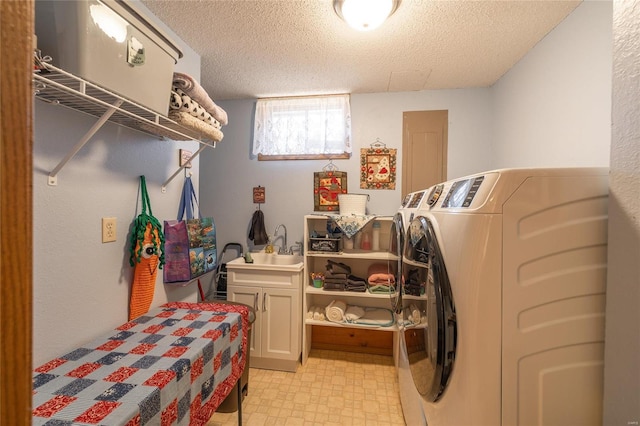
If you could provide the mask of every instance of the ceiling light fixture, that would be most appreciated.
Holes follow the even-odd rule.
[[[333,4],[335,12],[351,27],[361,31],[369,31],[378,27],[390,16],[395,12],[401,0],[334,0]]]

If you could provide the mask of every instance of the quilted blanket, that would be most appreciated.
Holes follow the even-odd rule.
[[[33,425],[189,425],[204,425],[233,388],[245,368],[247,350],[248,310],[246,306],[211,303],[192,303],[176,302],[166,304],[117,328],[92,342],[36,368],[33,375]]]

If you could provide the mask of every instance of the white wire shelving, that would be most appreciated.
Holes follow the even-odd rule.
[[[194,130],[184,127],[165,116],[149,109],[135,102],[45,62],[36,59],[37,66],[33,73],[34,83],[34,94],[36,98],[55,105],[59,105],[88,114],[97,118],[96,122],[71,150],[48,175],[48,184],[52,186],[57,185],[57,175],[62,169],[80,150],[106,122],[110,122],[157,137],[178,141],[198,141],[202,146],[191,156],[192,160],[205,149],[211,147],[215,148],[216,142],[210,140],[204,135]],[[162,192],[165,192],[166,186],[187,166],[184,164],[162,184]]]

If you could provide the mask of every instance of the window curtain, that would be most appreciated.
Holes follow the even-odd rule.
[[[351,139],[351,128],[350,99],[349,95],[335,95],[331,96],[261,99],[257,100],[254,124],[253,155],[306,155],[339,154],[352,152]]]

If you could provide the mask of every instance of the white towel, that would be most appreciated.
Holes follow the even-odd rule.
[[[325,311],[326,319],[332,322],[340,323],[344,321],[344,317],[347,306],[345,302],[338,300],[334,300],[326,307]]]
[[[420,311],[415,304],[410,304],[409,307],[408,314],[409,314],[407,319],[412,323],[418,325],[416,324],[420,324],[421,320],[421,315]]]
[[[306,319],[313,319],[314,315],[314,307],[310,307],[306,315]]]
[[[346,310],[345,313],[345,319],[348,321],[353,321],[359,319],[364,316],[365,312],[365,310],[361,307],[357,306],[349,305]]]
[[[228,124],[228,117],[226,111],[217,105],[208,94],[193,77],[187,74],[175,72],[173,76],[173,84],[178,88],[182,90],[214,117],[223,126]]]
[[[313,319],[316,320],[322,321],[325,320],[324,309],[318,306],[314,306],[313,309]]]

